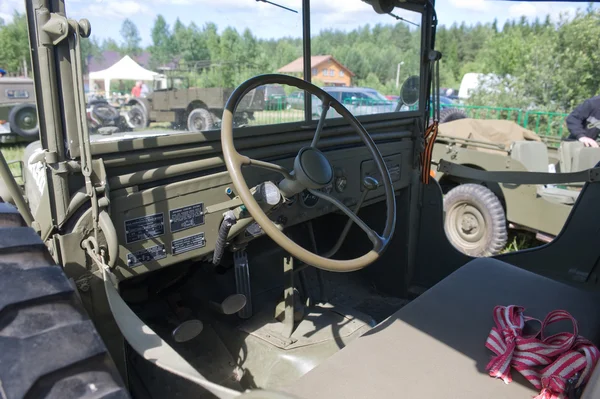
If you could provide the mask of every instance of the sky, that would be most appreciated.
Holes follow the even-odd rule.
[[[193,21],[200,27],[206,22],[215,22],[220,30],[228,26],[235,26],[241,32],[247,27],[259,38],[278,38],[286,36],[301,37],[302,33],[301,13],[301,0],[273,0],[278,3],[297,10],[297,14],[254,0],[66,0],[67,14],[72,18],[88,18],[91,23],[93,37],[99,39],[112,38],[120,42],[119,30],[124,19],[128,18],[135,22],[140,32],[143,46],[151,44],[150,31],[157,14],[162,14],[171,26],[178,17],[183,23],[188,24]],[[464,23],[470,24],[492,22],[496,17],[500,28],[506,20],[517,19],[523,16],[532,19],[538,17],[542,19],[549,14],[556,21],[562,12],[572,16],[577,8],[586,8],[588,3],[550,2],[528,2],[477,0],[437,0],[436,8],[440,24],[449,26],[455,23]],[[392,16],[375,14],[369,5],[359,0],[311,0],[312,30],[313,34],[327,28],[350,30],[360,25],[382,23],[396,23]],[[0,17],[9,22],[14,11],[23,11],[24,0],[0,0]],[[397,14],[407,19],[418,22],[414,14],[398,10]]]

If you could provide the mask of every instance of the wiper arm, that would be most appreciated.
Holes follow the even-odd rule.
[[[262,2],[276,6],[289,11],[296,13],[298,13],[298,11],[292,9],[279,4],[277,4],[273,2],[266,0],[255,0],[258,2]]]
[[[389,15],[396,19],[413,25],[419,27],[419,25],[415,23],[405,19],[390,12],[390,13],[387,14]]]

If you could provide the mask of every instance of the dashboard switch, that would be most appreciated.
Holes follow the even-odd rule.
[[[338,193],[340,193],[344,192],[347,186],[347,178],[344,176],[340,176],[342,177],[337,177],[335,181],[335,188]]]

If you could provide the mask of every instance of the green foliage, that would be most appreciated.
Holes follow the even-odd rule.
[[[25,71],[23,70],[24,62],[28,71],[31,71],[31,66],[29,50],[29,43],[27,25],[25,14],[22,14],[15,11],[12,22],[0,26],[0,67],[11,73],[22,75]]]
[[[119,50],[120,50],[121,55],[128,55],[133,56],[138,55],[142,52],[141,43],[141,38],[138,30],[136,25],[129,19],[124,19],[120,32],[123,42]]]
[[[174,55],[173,38],[168,25],[162,15],[158,15],[154,23],[154,25],[151,31],[152,44],[148,49],[151,55],[151,67],[155,69],[171,61]]]

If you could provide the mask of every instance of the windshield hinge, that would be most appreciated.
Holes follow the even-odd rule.
[[[73,24],[73,20],[69,20],[65,16],[55,13],[50,13],[47,9],[43,8],[37,11],[37,16],[39,24],[42,28],[39,37],[41,43],[45,45],[57,45],[68,37],[70,33],[74,32],[76,26],[78,33],[83,37],[89,37],[91,31],[91,27],[89,21],[85,19],[82,20]]]

